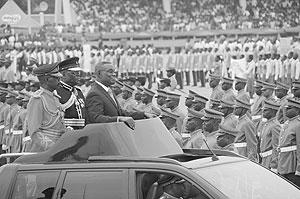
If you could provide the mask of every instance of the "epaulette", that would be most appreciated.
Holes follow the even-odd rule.
[[[61,99],[61,97],[57,92],[55,89],[53,92],[53,95],[59,99]]]
[[[83,90],[78,86],[75,86],[73,87],[77,89],[81,91]]]
[[[68,91],[72,91],[73,88],[71,88],[73,87],[61,81],[60,82],[60,86],[63,88],[67,89]]]

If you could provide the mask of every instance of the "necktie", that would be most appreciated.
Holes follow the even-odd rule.
[[[113,94],[113,91],[109,88],[107,92],[108,92],[109,96],[112,98],[116,105],[117,105],[116,101]]]

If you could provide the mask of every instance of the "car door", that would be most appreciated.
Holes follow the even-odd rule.
[[[11,190],[10,197],[8,198],[13,199],[51,199],[55,190],[57,182],[58,182],[61,171],[59,170],[39,170],[37,171],[18,171],[15,178],[14,179],[13,187]]]
[[[203,184],[196,183],[185,175],[177,171],[172,170],[160,169],[131,169],[129,172],[130,198],[143,199],[169,198],[192,198],[203,199],[220,198],[215,196],[218,194],[212,194],[212,189],[209,189]]]
[[[58,192],[56,194],[58,199],[117,199],[115,198],[124,199],[128,199],[128,169],[77,169],[75,170],[68,170],[64,172],[64,176]]]

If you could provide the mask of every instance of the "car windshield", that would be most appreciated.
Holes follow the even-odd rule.
[[[300,194],[300,190],[272,172],[266,169],[259,165],[249,161],[243,161],[227,164],[225,164],[202,168],[198,168],[194,170],[195,172],[206,180],[231,199],[270,199],[279,198],[292,199],[299,198]]]

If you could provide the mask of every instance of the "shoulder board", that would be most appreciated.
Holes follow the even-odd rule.
[[[61,97],[57,92],[55,89],[53,92],[54,96],[60,99],[61,99]]]
[[[73,87],[77,89],[81,91],[83,90],[78,86],[75,86]]]

